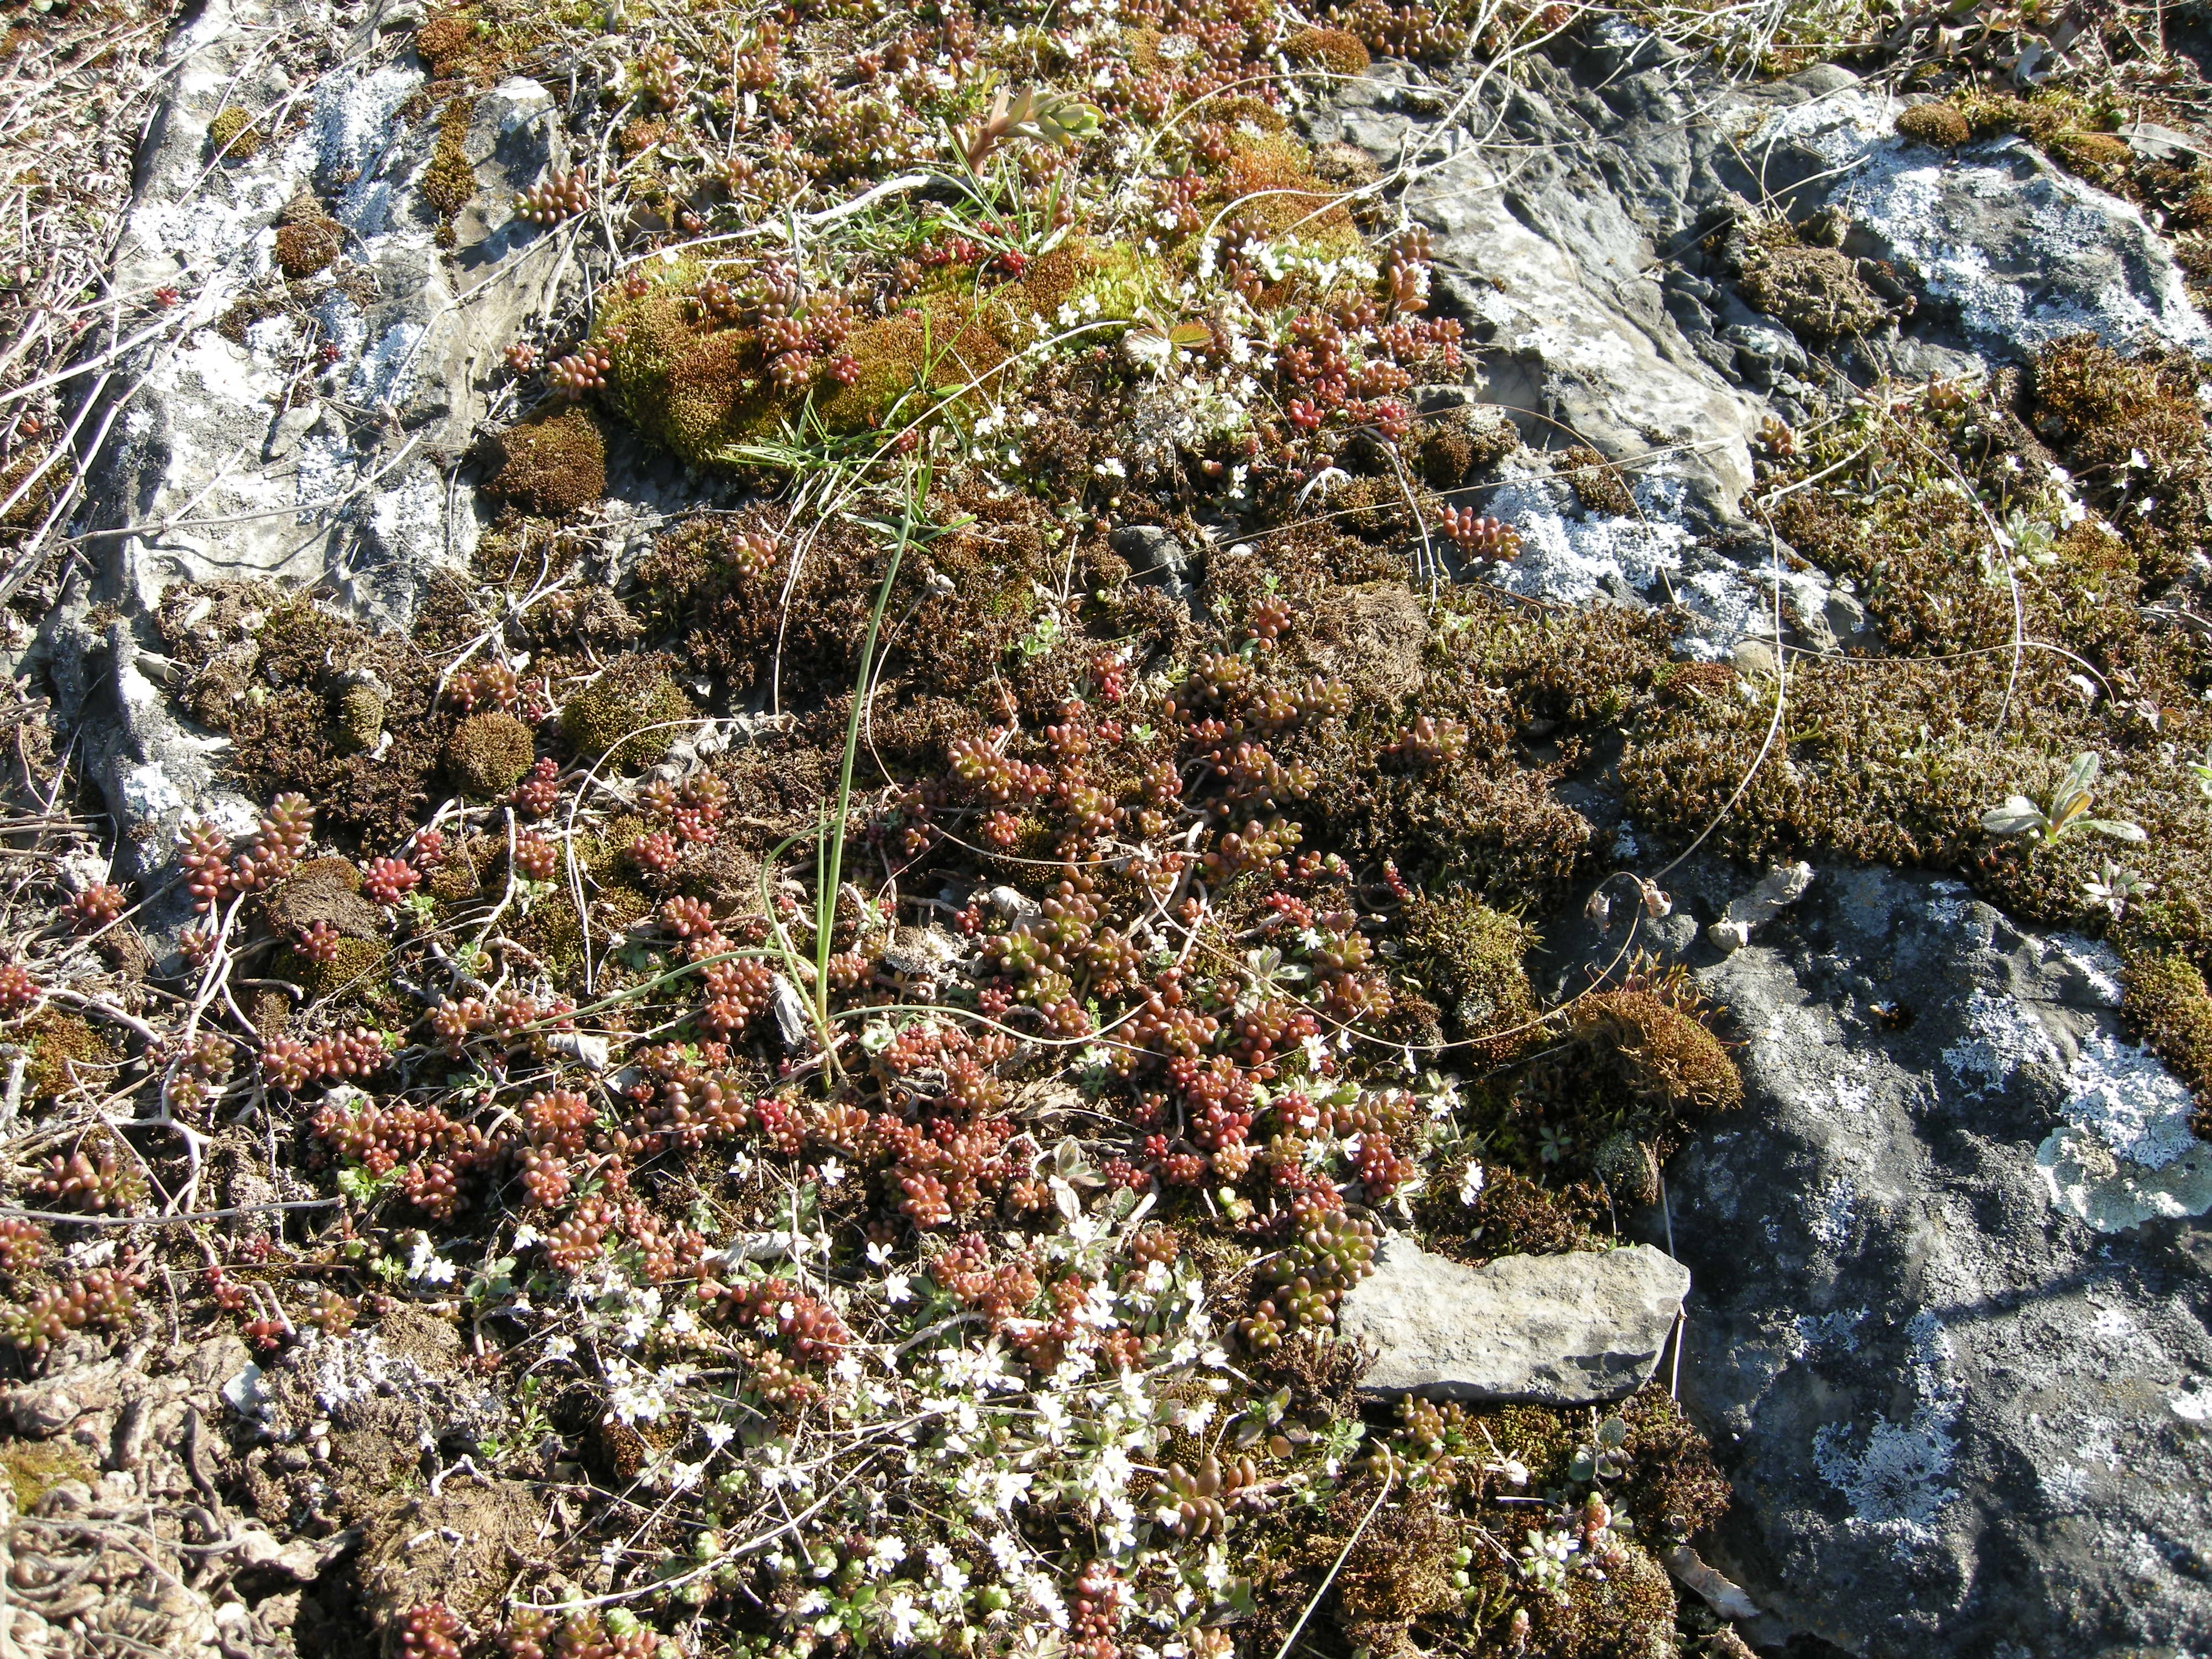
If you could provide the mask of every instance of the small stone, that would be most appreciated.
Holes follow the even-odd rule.
[[[805,1004],[788,979],[780,974],[774,976],[771,989],[771,1009],[779,1036],[787,1050],[795,1053],[808,1048],[811,1039],[811,1020]]]
[[[1777,661],[1773,647],[1764,640],[1747,639],[1737,644],[1732,654],[1732,663],[1740,673],[1753,678],[1774,678],[1777,670]]]
[[[1188,577],[1192,562],[1191,556],[1177,539],[1164,529],[1150,526],[1126,526],[1114,531],[1108,541],[1113,551],[1129,562],[1132,580],[1163,586],[1170,599],[1187,605],[1193,590]]]
[[[1690,1285],[1688,1270],[1647,1244],[1601,1253],[1499,1258],[1478,1269],[1427,1252],[1402,1235],[1386,1240],[1375,1258],[1375,1272],[1346,1296],[1337,1311],[1340,1333],[1375,1353],[1360,1386],[1369,1395],[1580,1406],[1621,1399],[1650,1379]]]

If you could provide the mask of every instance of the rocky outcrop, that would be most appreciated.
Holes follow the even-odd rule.
[[[2069,1655],[2201,1648],[2212,1634],[2203,1545],[2212,1477],[2212,1340],[2201,1216],[2212,1203],[2207,1148],[2188,1134],[2189,1092],[2114,1025],[2117,962],[2087,940],[2027,934],[1953,883],[1866,870],[1824,872],[1794,907],[1701,975],[1739,1022],[1747,1107],[1677,1157],[1668,1171],[1672,1239],[1692,1275],[1682,1349],[1680,1393],[1731,1468],[1740,1501],[1710,1557],[1768,1612],[1853,1654],[2021,1653]]]
[[[1802,423],[1829,374],[1862,384],[1883,373],[1978,376],[2021,361],[2057,335],[2085,329],[2124,349],[2156,343],[2212,355],[2212,332],[2189,299],[2173,253],[2132,205],[2065,173],[2017,138],[1994,139],[1949,155],[1895,134],[1901,104],[1830,64],[1781,82],[1724,85],[1698,63],[1623,25],[1606,24],[1577,62],[1530,61],[1521,83],[1477,103],[1486,143],[1469,142],[1465,112],[1417,70],[1389,64],[1301,118],[1316,141],[1352,146],[1382,171],[1402,170],[1407,212],[1433,235],[1436,295],[1479,345],[1480,396],[1509,411],[1534,448],[1595,447],[1629,477],[1634,511],[1595,507],[1542,473],[1512,468],[1481,492],[1480,507],[1517,530],[1519,556],[1469,574],[1552,602],[1680,603],[1696,617],[1688,653],[1724,660],[1741,641],[1771,633],[1774,585],[1783,582],[1798,614],[1819,617],[1841,602],[1816,573],[1789,572],[1739,516],[1762,422]],[[1756,279],[1735,258],[1751,224],[1793,246]]]
[[[2134,207],[2067,173],[2016,136],[1993,139],[1951,154],[1901,138],[1894,129],[1902,105],[1828,70],[1820,94],[1771,117],[1753,136],[1750,148],[1765,160],[1765,181],[1800,215],[1833,210],[1845,223],[1844,252],[1889,263],[1908,282],[1924,315],[1913,332],[1924,339],[1954,335],[1954,343],[2002,362],[2063,334],[2088,330],[2115,346],[2166,345],[2200,354],[2212,353],[2212,331],[2189,299],[2172,254]]]
[[[1556,1406],[1587,1405],[1623,1398],[1650,1378],[1675,1322],[1690,1278],[1680,1264],[1644,1244],[1599,1254],[1499,1258],[1477,1269],[1424,1250],[1408,1238],[1395,1236],[1378,1249],[1372,1274],[1346,1295],[1337,1316],[1340,1334],[1373,1352],[1360,1388],[1383,1397],[1531,1401]]]

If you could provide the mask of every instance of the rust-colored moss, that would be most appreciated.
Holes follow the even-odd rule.
[[[1333,75],[1348,77],[1361,76],[1371,66],[1371,58],[1365,45],[1358,35],[1344,29],[1308,27],[1293,31],[1284,44],[1285,53],[1292,62],[1316,66]]]
[[[596,418],[582,409],[573,409],[509,428],[495,441],[501,465],[488,487],[530,511],[559,518],[599,502],[606,491],[605,441]]]
[[[1340,189],[1328,185],[1314,172],[1310,151],[1292,136],[1283,134],[1240,139],[1222,176],[1222,199],[1243,202],[1238,210],[1272,234],[1294,233],[1307,242],[1352,242],[1358,235]]]
[[[297,279],[313,275],[329,267],[344,248],[344,228],[311,197],[302,192],[282,214],[276,235],[275,255],[277,264],[286,276]]]
[[[21,1028],[16,1039],[28,1050],[24,1079],[33,1100],[50,1098],[65,1091],[79,1082],[94,1082],[100,1070],[114,1066],[122,1057],[111,1042],[86,1021],[76,1016],[46,1008],[35,1015]]]
[[[1899,113],[1895,127],[1901,137],[1936,148],[1955,148],[1970,141],[1973,132],[1965,115],[1953,104],[1937,101],[1917,105]]]
[[[1586,510],[1613,516],[1632,516],[1638,511],[1632,495],[1619,471],[1595,449],[1579,446],[1561,452],[1553,461],[1554,472],[1565,477]]]
[[[465,143],[471,116],[471,100],[459,97],[447,101],[439,113],[439,142],[417,184],[423,198],[448,224],[473,198],[477,186],[474,171],[467,158]]]
[[[236,106],[228,106],[218,111],[207,129],[210,150],[221,160],[247,161],[258,154],[264,139],[247,111]]]
[[[469,11],[440,13],[426,20],[418,31],[415,43],[416,53],[434,76],[442,77],[452,74],[477,47],[479,38],[477,26]]]
[[[1730,1110],[1742,1103],[1741,1074],[1717,1037],[1676,999],[1654,989],[1625,988],[1599,993],[1576,1004],[1571,1024],[1575,1035],[1613,1049],[1635,1090],[1675,1113]]]

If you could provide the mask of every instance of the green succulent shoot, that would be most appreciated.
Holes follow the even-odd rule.
[[[2087,830],[2126,842],[2140,843],[2148,840],[2145,830],[2130,821],[2089,817],[2100,760],[2096,751],[2077,753],[2046,805],[2040,805],[2023,795],[2008,795],[2003,805],[1982,814],[1982,829],[1992,836],[2032,836],[2045,846],[2077,830]]]
[[[1012,94],[1000,86],[986,120],[963,138],[961,146],[969,168],[980,170],[984,161],[1008,137],[1021,137],[1066,149],[1097,131],[1103,118],[1099,110],[1072,95],[1025,87]]]

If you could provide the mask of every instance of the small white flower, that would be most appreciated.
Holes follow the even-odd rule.
[[[910,1277],[903,1273],[893,1273],[886,1275],[881,1283],[884,1299],[895,1306],[914,1299]]]
[[[886,1608],[892,1642],[899,1647],[912,1644],[925,1616],[910,1594],[902,1589],[891,1598]]]
[[[454,1280],[456,1270],[453,1263],[439,1255],[426,1234],[417,1233],[411,1251],[407,1270],[408,1277],[418,1282],[432,1285],[450,1284]]]
[[[823,1186],[834,1188],[842,1182],[845,1176],[846,1171],[841,1163],[834,1157],[824,1162],[819,1171],[819,1177]]]
[[[526,1249],[538,1242],[541,1236],[535,1228],[525,1222],[517,1227],[513,1240],[514,1247],[518,1250]]]

